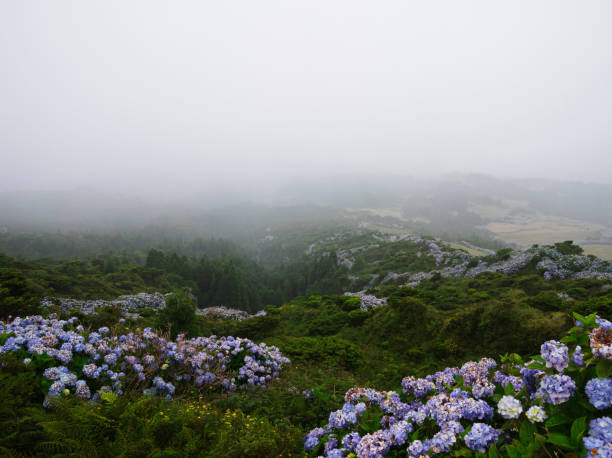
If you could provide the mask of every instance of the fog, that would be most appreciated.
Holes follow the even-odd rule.
[[[370,2],[342,0],[310,1],[75,1],[1,1],[0,6],[0,191],[11,191],[85,188],[160,198],[197,195],[212,199],[230,195],[245,199],[290,187],[293,181],[353,174],[363,180],[370,174],[421,177],[457,172],[487,173],[500,177],[535,177],[612,184],[612,48],[612,3],[608,1],[491,1]]]

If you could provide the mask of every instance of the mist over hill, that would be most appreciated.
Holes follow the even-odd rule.
[[[533,243],[561,241],[569,238],[587,243],[607,245],[612,241],[612,185],[528,179],[502,179],[487,175],[461,174],[422,178],[396,175],[373,174],[371,175],[332,175],[326,178],[306,177],[288,184],[277,184],[275,190],[265,189],[260,192],[225,194],[221,188],[218,193],[198,193],[180,196],[170,194],[162,200],[153,196],[126,194],[92,188],[60,191],[0,192],[0,244],[9,254],[20,255],[18,251],[7,247],[7,240],[33,233],[64,234],[74,233],[111,237],[120,233],[127,238],[141,238],[143,247],[154,240],[192,240],[196,238],[224,237],[245,245],[253,245],[269,231],[281,232],[306,227],[366,224],[417,233],[435,235],[451,240],[472,239],[497,240],[516,246],[528,246]]]

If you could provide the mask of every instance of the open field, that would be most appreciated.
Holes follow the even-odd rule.
[[[585,254],[592,254],[602,259],[612,260],[612,244],[584,244],[580,246],[582,246],[584,250]]]
[[[502,240],[525,247],[535,244],[549,244],[566,240],[599,240],[602,234],[611,231],[607,227],[597,224],[563,218],[549,217],[540,217],[542,218],[527,219],[514,221],[494,222],[488,224],[486,228]]]
[[[456,243],[450,243],[449,245],[453,248],[465,251],[472,255],[479,256],[486,256],[488,253],[468,247],[462,244]]]

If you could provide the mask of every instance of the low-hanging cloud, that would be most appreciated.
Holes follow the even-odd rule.
[[[408,175],[457,171],[609,182],[612,168],[612,47],[612,3],[605,1],[491,1],[371,2],[348,0],[316,1],[140,1],[19,1],[0,4],[0,190],[90,187],[162,194],[210,189],[221,185],[248,193],[262,186],[300,176],[350,173],[391,172]]]

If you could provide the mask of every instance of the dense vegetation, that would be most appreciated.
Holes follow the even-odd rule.
[[[142,390],[128,389],[120,396],[104,396],[94,404],[68,397],[46,409],[41,405],[49,386],[41,385],[36,363],[25,368],[22,359],[12,355],[1,356],[0,449],[5,455],[172,456],[255,456],[304,455],[302,438],[312,429],[325,424],[330,413],[342,407],[345,392],[355,385],[401,392],[401,380],[408,375],[420,377],[467,361],[513,353],[527,357],[539,353],[542,342],[561,338],[574,324],[572,312],[612,317],[612,291],[605,280],[588,279],[544,280],[531,263],[515,274],[485,273],[473,278],[444,278],[437,274],[412,288],[393,284],[380,285],[369,291],[388,300],[388,305],[374,308],[363,307],[359,297],[339,295],[347,281],[347,269],[339,265],[330,247],[361,247],[363,234],[328,243],[310,255],[301,255],[268,269],[228,248],[191,257],[158,249],[139,254],[108,255],[69,261],[22,261],[4,256],[0,258],[0,300],[2,316],[59,313],[59,309],[39,308],[40,297],[58,295],[86,298],[113,298],[120,294],[144,291],[166,291],[190,288],[199,307],[224,303],[254,312],[264,306],[267,314],[238,321],[196,315],[195,299],[183,293],[170,297],[167,307],[158,312],[144,309],[140,318],[123,320],[120,310],[110,307],[88,316],[79,312],[61,313],[60,319],[76,316],[86,333],[107,325],[112,333],[136,332],[151,326],[175,337],[182,331],[190,338],[201,336],[237,336],[276,346],[291,362],[268,387],[246,387],[229,396],[212,389],[181,390],[171,401],[141,394]],[[384,271],[401,268],[419,270],[431,267],[429,256],[417,256],[418,247],[402,242],[356,253],[355,271],[373,274],[373,260]],[[568,243],[559,245],[560,250],[576,250]],[[502,251],[493,257],[502,259],[508,254]],[[0,334],[0,345],[9,338]]]
[[[106,255],[82,260],[58,261],[47,260],[33,261],[22,261],[0,254],[0,275],[2,287],[0,294],[4,305],[0,306],[0,316],[20,314],[27,310],[30,299],[37,302],[40,297],[49,296],[73,297],[84,299],[102,298],[111,299],[123,294],[158,291],[169,291],[188,286],[197,298],[200,307],[215,305],[228,305],[252,312],[256,311],[270,304],[279,305],[293,297],[312,291],[331,293],[341,293],[346,282],[345,269],[337,265],[335,255],[301,258],[274,269],[264,269],[250,258],[243,255],[234,254],[233,250],[221,249],[212,256],[190,257],[153,249],[144,256],[134,253],[119,255]],[[12,301],[24,302],[20,306]]]

